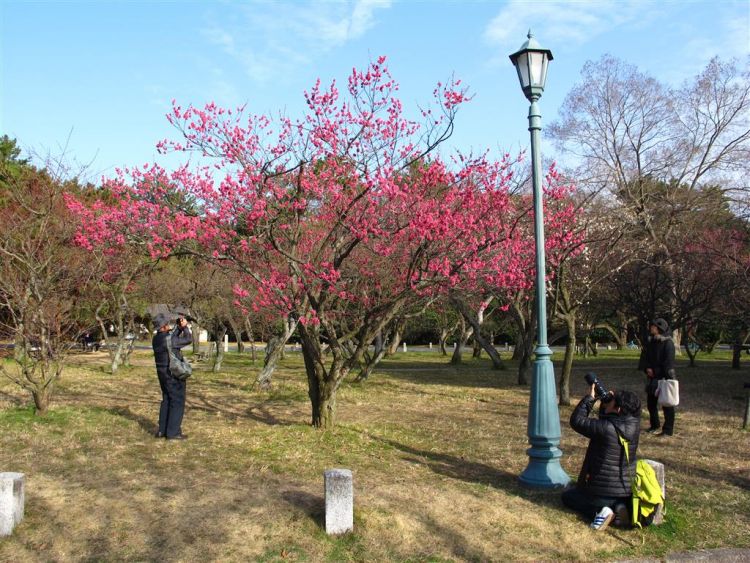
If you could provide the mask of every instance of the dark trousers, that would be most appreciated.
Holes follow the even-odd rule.
[[[630,497],[621,498],[611,497],[603,497],[593,496],[589,494],[584,490],[577,487],[573,487],[562,492],[562,501],[565,506],[580,513],[591,521],[601,509],[606,506],[613,508],[616,503],[621,502],[628,506]]]
[[[186,392],[186,382],[178,380],[170,375],[167,368],[157,368],[157,373],[162,393],[162,398],[159,415],[159,432],[168,438],[180,435],[182,432],[181,427],[184,411]]]
[[[655,429],[660,427],[659,409],[657,396],[653,393],[649,391],[647,394],[647,407],[649,412],[650,424],[650,428]],[[675,412],[675,407],[662,407],[664,418],[664,425],[662,429],[663,433],[668,435],[672,435],[674,430]]]

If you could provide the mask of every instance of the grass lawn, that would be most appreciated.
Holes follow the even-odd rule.
[[[34,417],[26,392],[0,379],[0,470],[26,473],[26,514],[12,536],[0,540],[0,561],[163,560],[202,561],[402,561],[607,560],[662,556],[669,552],[718,547],[750,547],[750,432],[741,430],[744,399],[743,382],[750,381],[750,367],[731,371],[728,356],[700,356],[696,368],[686,368],[686,359],[678,360],[682,399],[673,439],[642,435],[640,455],[665,463],[667,475],[667,523],[640,531],[591,532],[584,521],[562,507],[558,493],[524,489],[516,479],[526,466],[528,389],[515,385],[515,370],[492,371],[487,360],[472,360],[455,367],[436,352],[400,354],[385,361],[366,384],[343,383],[338,395],[338,427],[326,432],[312,429],[300,354],[289,354],[275,374],[274,389],[267,394],[251,388],[257,369],[246,356],[230,354],[220,375],[199,366],[188,385],[188,404],[183,428],[190,440],[169,442],[153,438],[160,396],[151,353],[138,351],[131,367],[114,376],[106,374],[104,353],[75,357],[58,385],[51,411],[44,418]],[[355,532],[334,539],[323,530],[323,470],[336,467],[352,469],[355,489]],[[642,376],[635,369],[635,352],[600,352],[598,357],[576,362],[571,390],[577,398],[584,394],[583,372],[594,369],[608,387],[638,390],[645,401]],[[577,476],[587,442],[567,426],[571,407],[561,407],[563,466],[570,476]]]

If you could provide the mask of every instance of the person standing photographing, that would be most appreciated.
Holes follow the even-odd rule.
[[[158,429],[155,437],[160,438],[185,440],[187,436],[182,433],[181,424],[183,418],[186,393],[186,381],[174,377],[169,370],[169,347],[166,341],[169,337],[173,354],[182,359],[180,348],[192,343],[192,336],[186,319],[178,318],[174,332],[170,320],[166,315],[160,314],[153,319],[157,331],[152,340],[152,346],[154,353],[157,374],[162,393],[162,399],[160,407]]]
[[[649,323],[649,338],[641,354],[639,362],[639,369],[644,371],[647,377],[646,389],[647,397],[647,407],[649,412],[650,426],[645,432],[652,433],[662,430],[657,436],[672,436],[674,432],[675,412],[675,407],[662,407],[664,418],[664,424],[661,428],[657,392],[659,380],[670,379],[676,379],[676,374],[674,369],[675,349],[669,325],[665,319],[657,318]]]

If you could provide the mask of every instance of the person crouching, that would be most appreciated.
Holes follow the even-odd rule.
[[[627,526],[629,522],[628,508],[631,496],[631,476],[635,473],[640,424],[641,401],[635,393],[621,390],[607,395],[602,403],[598,418],[589,417],[596,401],[595,385],[591,385],[590,393],[583,397],[571,415],[570,424],[575,431],[590,439],[576,486],[563,491],[562,498],[563,504],[593,520],[591,527],[598,531],[604,530],[614,520],[615,525]],[[620,439],[621,435],[629,444],[629,465]]]

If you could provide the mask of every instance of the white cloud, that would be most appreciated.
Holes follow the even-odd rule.
[[[502,48],[494,52],[509,53],[519,48],[530,25],[534,34],[544,46],[555,46],[554,51],[573,50],[597,44],[598,49],[610,33],[626,31],[636,41],[648,41],[653,47],[651,56],[638,62],[638,67],[668,83],[676,85],[700,72],[713,56],[725,58],[747,56],[750,52],[750,8],[745,0],[710,3],[706,1],[680,3],[643,0],[552,0],[533,2],[526,0],[510,0],[487,25],[484,34],[485,41]],[[505,56],[498,55],[489,64],[494,65],[508,62]],[[629,46],[618,43],[612,46],[627,54]],[[593,52],[583,56],[597,58]]]
[[[518,40],[528,29],[530,22],[533,26],[533,32],[550,44],[583,44],[593,37],[603,34],[615,27],[625,23],[643,24],[645,19],[655,18],[657,7],[655,3],[644,0],[583,0],[574,2],[561,0],[554,0],[543,2],[530,2],[526,0],[510,0],[490,22],[485,30],[484,36],[490,43],[502,45],[506,49],[518,48],[522,42]],[[644,6],[650,7],[645,11]]]
[[[203,35],[211,43],[221,48],[223,52],[239,62],[251,79],[264,83],[285,72],[291,72],[303,65],[311,63],[318,57],[366,34],[376,23],[377,11],[390,8],[392,0],[361,0],[342,2],[317,2],[312,0],[307,2],[282,3],[270,2],[254,2],[235,7],[222,5],[222,13],[213,15],[214,23],[204,28]]]

